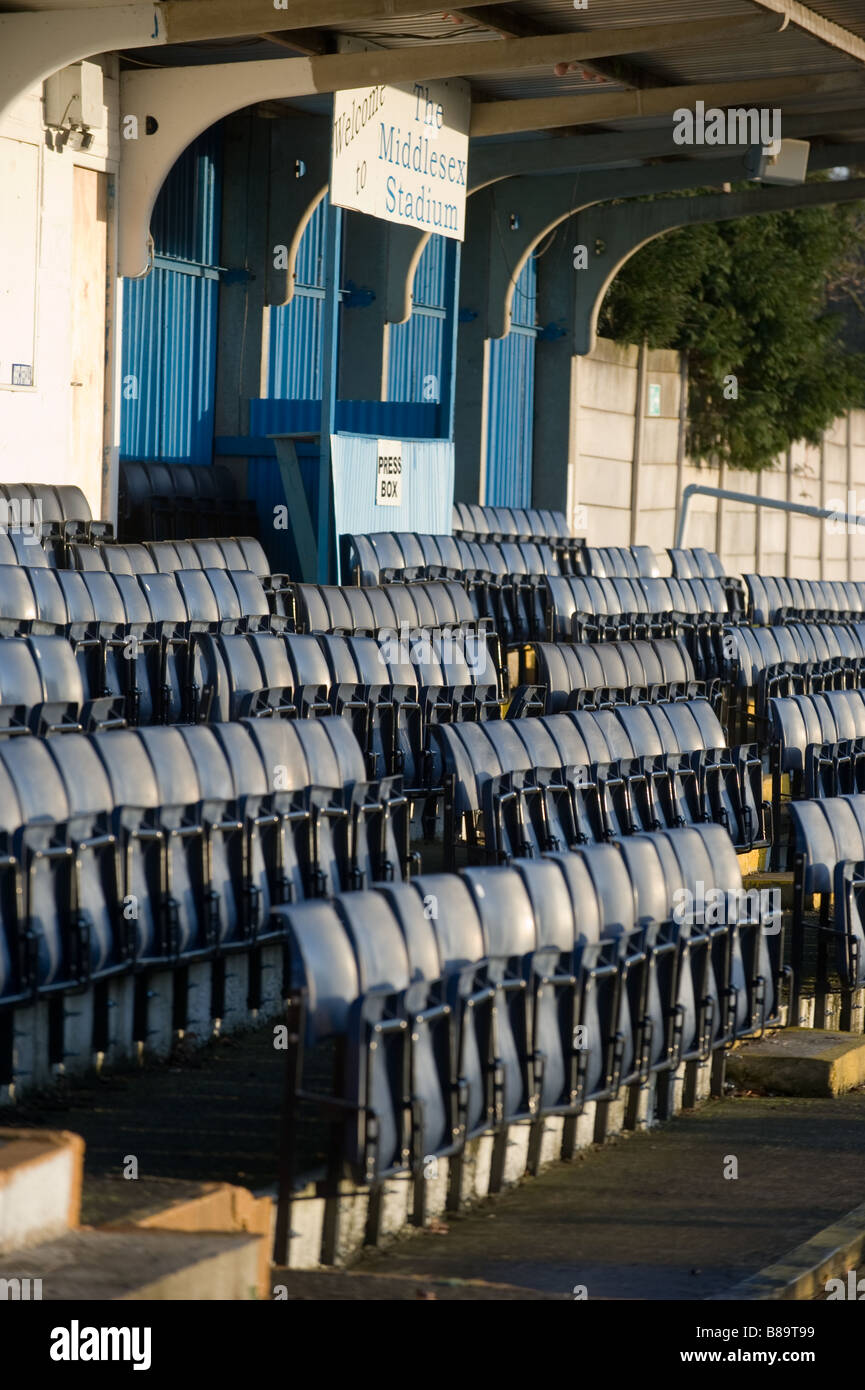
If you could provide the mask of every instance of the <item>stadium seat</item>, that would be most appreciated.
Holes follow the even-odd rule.
[[[808,938],[815,938],[814,975],[816,997],[815,1027],[824,1026],[830,974],[830,951],[834,956],[841,987],[841,1029],[852,1027],[853,989],[865,983],[865,920],[863,916],[863,868],[865,864],[865,796],[854,795],[790,803],[791,849],[794,875],[793,936],[793,971],[797,1001],[801,994],[806,961],[810,953],[805,949]],[[819,909],[812,911],[812,898],[819,896]]]
[[[532,648],[536,663],[536,683],[544,692],[544,713],[557,713],[568,708],[599,707],[616,703],[673,698],[692,698],[705,692],[705,683],[696,681],[693,662],[683,643],[672,638],[651,641],[611,641],[596,643],[535,643]],[[515,692],[516,713],[522,711]]]
[[[683,1060],[697,1063],[779,1019],[782,943],[775,914],[745,900],[735,854],[723,827],[699,825],[494,867],[434,875],[284,908],[290,965],[287,1158],[291,1177],[283,1189],[282,1230],[289,1231],[298,1131],[305,1106],[312,1102],[322,1120],[338,1106],[344,1118],[331,1144],[321,1189],[330,1205],[321,1255],[325,1262],[337,1258],[340,1184],[345,1175],[370,1189],[366,1237],[375,1241],[381,1221],[382,1184],[397,1172],[413,1177],[412,1219],[420,1225],[425,1213],[425,1166],[433,1157],[450,1157],[448,1206],[457,1207],[466,1142],[483,1133],[493,1136],[490,1189],[499,1188],[514,1124],[529,1128],[528,1166],[536,1168],[544,1119],[563,1115],[562,1155],[573,1153],[576,1119],[589,1101],[611,1099],[655,1074],[666,1086]]]
[[[451,863],[461,840],[473,853],[494,861],[538,852],[563,838],[563,846],[661,826],[713,820],[727,827],[738,850],[767,844],[770,816],[762,797],[762,763],[756,747],[747,744],[729,751],[720,723],[707,700],[695,699],[609,709],[573,711],[544,717],[435,727],[432,736],[444,786],[445,846]]]
[[[754,624],[770,625],[791,620],[839,621],[856,620],[865,612],[865,581],[800,580],[793,578],[745,574],[743,578],[746,591],[748,610]]]
[[[865,653],[865,625],[816,623],[795,623],[766,627],[742,625],[725,629],[723,639],[726,653],[721,676],[729,692],[729,716],[731,737],[742,740],[748,737],[766,738],[770,701],[773,697],[855,687],[860,683]]]

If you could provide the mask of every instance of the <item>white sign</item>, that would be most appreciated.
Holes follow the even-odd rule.
[[[471,97],[468,83],[460,79],[341,91],[334,94],[330,194],[333,204],[462,241],[464,236]]]
[[[400,506],[402,502],[402,441],[379,440],[377,448],[376,492],[375,505],[390,506]]]

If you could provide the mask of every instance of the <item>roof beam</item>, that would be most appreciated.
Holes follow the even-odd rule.
[[[465,8],[451,12],[493,31],[506,38],[515,37],[527,37],[551,32],[548,25],[543,25],[531,17],[518,14],[506,7],[493,6],[486,9]],[[663,80],[619,58],[605,60],[601,58],[585,64],[587,71],[622,85],[639,88],[663,85]]]
[[[754,4],[765,10],[784,17],[794,26],[803,30],[833,48],[855,58],[861,62],[865,62],[865,39],[840,26],[795,0],[751,0]]]
[[[693,147],[686,151],[673,143],[671,126],[663,129],[606,132],[522,141],[516,144],[500,142],[471,147],[468,173],[469,195],[491,182],[520,175],[571,172],[592,167],[634,164],[651,159],[682,158],[686,152],[688,160],[719,158],[725,150],[735,154],[735,146]],[[803,138],[865,129],[865,108],[852,110],[798,114],[784,118],[783,133],[788,138]]]
[[[381,81],[406,82],[421,78],[442,78],[513,71],[525,68],[553,66],[557,61],[577,61],[620,54],[664,49],[716,37],[747,36],[779,31],[783,24],[775,16],[767,15],[656,24],[613,29],[548,34],[488,43],[455,42],[443,44],[427,42],[405,48],[341,54],[312,61],[313,78],[323,79],[317,90],[359,87]]]
[[[846,92],[865,95],[865,90],[854,76],[843,73],[755,79],[725,83],[690,85],[614,93],[515,100],[474,104],[472,112],[471,136],[476,137],[590,124],[633,118],[670,115],[676,110],[694,106],[699,99],[707,106],[725,107],[742,102],[759,102]]]
[[[320,56],[334,51],[334,40],[325,30],[310,28],[289,31],[290,37],[278,32],[263,32],[259,37],[280,47],[308,56]]]

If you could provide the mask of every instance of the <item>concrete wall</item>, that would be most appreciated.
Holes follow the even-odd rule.
[[[117,311],[111,262],[113,253],[113,180],[119,157],[117,59],[97,59],[105,72],[103,121],[89,152],[50,148],[43,119],[43,91],[40,85],[18,100],[0,125],[0,481],[76,482],[84,491],[95,515],[105,515],[111,502],[111,473],[114,461],[111,383],[106,397],[106,339]],[[12,362],[31,365],[33,386],[11,385]]]
[[[865,513],[865,410],[835,422],[818,448],[799,443],[760,476],[727,467],[698,466],[684,454],[686,385],[679,355],[668,351],[648,351],[599,338],[590,357],[576,359],[576,449],[568,484],[568,502],[573,528],[595,544],[647,544],[662,552],[673,543],[682,491],[690,482]],[[729,573],[760,572],[815,578],[865,577],[865,531],[849,533],[840,525],[706,497],[692,499],[684,543],[718,551]],[[650,403],[659,403],[660,414],[649,415]]]

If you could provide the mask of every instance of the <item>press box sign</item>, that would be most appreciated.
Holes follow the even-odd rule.
[[[379,440],[377,448],[376,491],[375,505],[390,506],[400,506],[402,502],[402,480],[403,476],[402,441]]]
[[[460,79],[346,90],[334,94],[330,194],[333,204],[389,221],[462,241],[464,237],[470,112],[471,105],[469,85]]]

